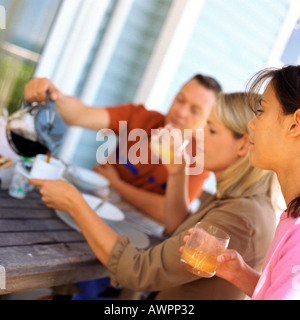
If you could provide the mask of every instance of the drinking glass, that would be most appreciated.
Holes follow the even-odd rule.
[[[28,182],[28,173],[24,167],[22,162],[21,161],[16,164],[11,182],[9,187],[9,191],[8,192],[11,197],[18,199],[24,199],[29,191],[30,191],[30,186]]]
[[[183,135],[181,130],[172,126],[172,124],[168,124],[158,132],[151,136],[151,152],[156,156],[161,159],[162,163],[165,164],[175,163],[176,164],[182,164],[182,154],[183,150],[188,146],[189,140]]]
[[[219,228],[211,224],[204,222],[198,222],[194,228],[186,244],[182,253],[181,260],[181,264],[189,271],[199,276],[207,278],[213,277],[215,274],[218,266],[217,257],[223,253],[228,246],[230,238],[229,235]]]

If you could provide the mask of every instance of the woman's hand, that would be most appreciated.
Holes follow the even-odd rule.
[[[30,179],[29,182],[32,185],[40,187],[40,192],[42,196],[42,200],[48,207],[62,211],[71,212],[73,208],[77,206],[80,201],[85,201],[81,194],[73,185],[68,182],[61,180],[48,180]]]
[[[186,169],[186,164],[183,159],[182,164],[176,164],[178,163],[171,162],[168,164],[164,163],[164,167],[165,167],[169,175],[177,175],[181,174],[185,175]],[[184,158],[180,155],[180,157]]]
[[[237,276],[242,273],[246,266],[246,264],[241,255],[235,250],[231,249],[227,249],[223,254],[217,257],[217,262],[218,260],[219,265],[216,271],[216,275],[230,282],[234,282],[232,281],[240,276]]]
[[[193,228],[192,228],[188,230],[188,235],[184,236],[183,241],[186,242],[188,241],[190,233],[191,234],[193,230]],[[180,252],[183,252],[184,248],[184,246],[181,246],[179,249]]]
[[[183,151],[186,146],[187,141],[182,142],[182,133],[180,130],[173,127],[169,124],[163,128],[158,129],[158,133],[152,136],[151,141],[151,152],[160,160],[167,170],[170,175],[174,175],[182,173],[185,173],[186,164]]]

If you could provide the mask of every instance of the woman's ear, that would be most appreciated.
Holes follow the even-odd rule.
[[[300,108],[298,109],[297,109],[293,115],[292,120],[289,126],[288,131],[288,136],[293,137],[295,137],[300,136]]]
[[[242,138],[239,139],[240,143],[238,149],[238,155],[239,157],[243,157],[248,153],[249,147],[249,142],[250,142],[249,138],[249,134],[245,134]]]

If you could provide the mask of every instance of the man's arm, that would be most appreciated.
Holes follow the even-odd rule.
[[[48,91],[50,94],[50,98],[56,102],[56,109],[67,125],[78,126],[93,130],[98,130],[109,127],[110,123],[110,119],[109,114],[105,108],[96,108],[85,105],[82,101],[75,97],[65,95],[55,87],[53,83],[49,79],[43,78],[34,78],[26,84],[24,92],[26,100],[31,103],[36,102],[46,101]]]
[[[143,211],[150,216],[156,220],[160,222],[165,224],[164,217],[164,208],[165,196],[151,192],[140,189],[120,179],[113,183],[112,182],[112,187],[121,195],[123,199],[129,202],[139,209]]]

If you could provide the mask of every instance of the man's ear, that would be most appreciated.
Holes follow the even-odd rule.
[[[289,124],[288,131],[288,136],[293,137],[295,137],[300,136],[300,108],[298,109],[297,109],[293,115],[291,123]]]
[[[245,156],[247,153],[249,149],[249,134],[245,134],[241,139],[240,137],[240,144],[238,150],[238,156],[241,157]]]

